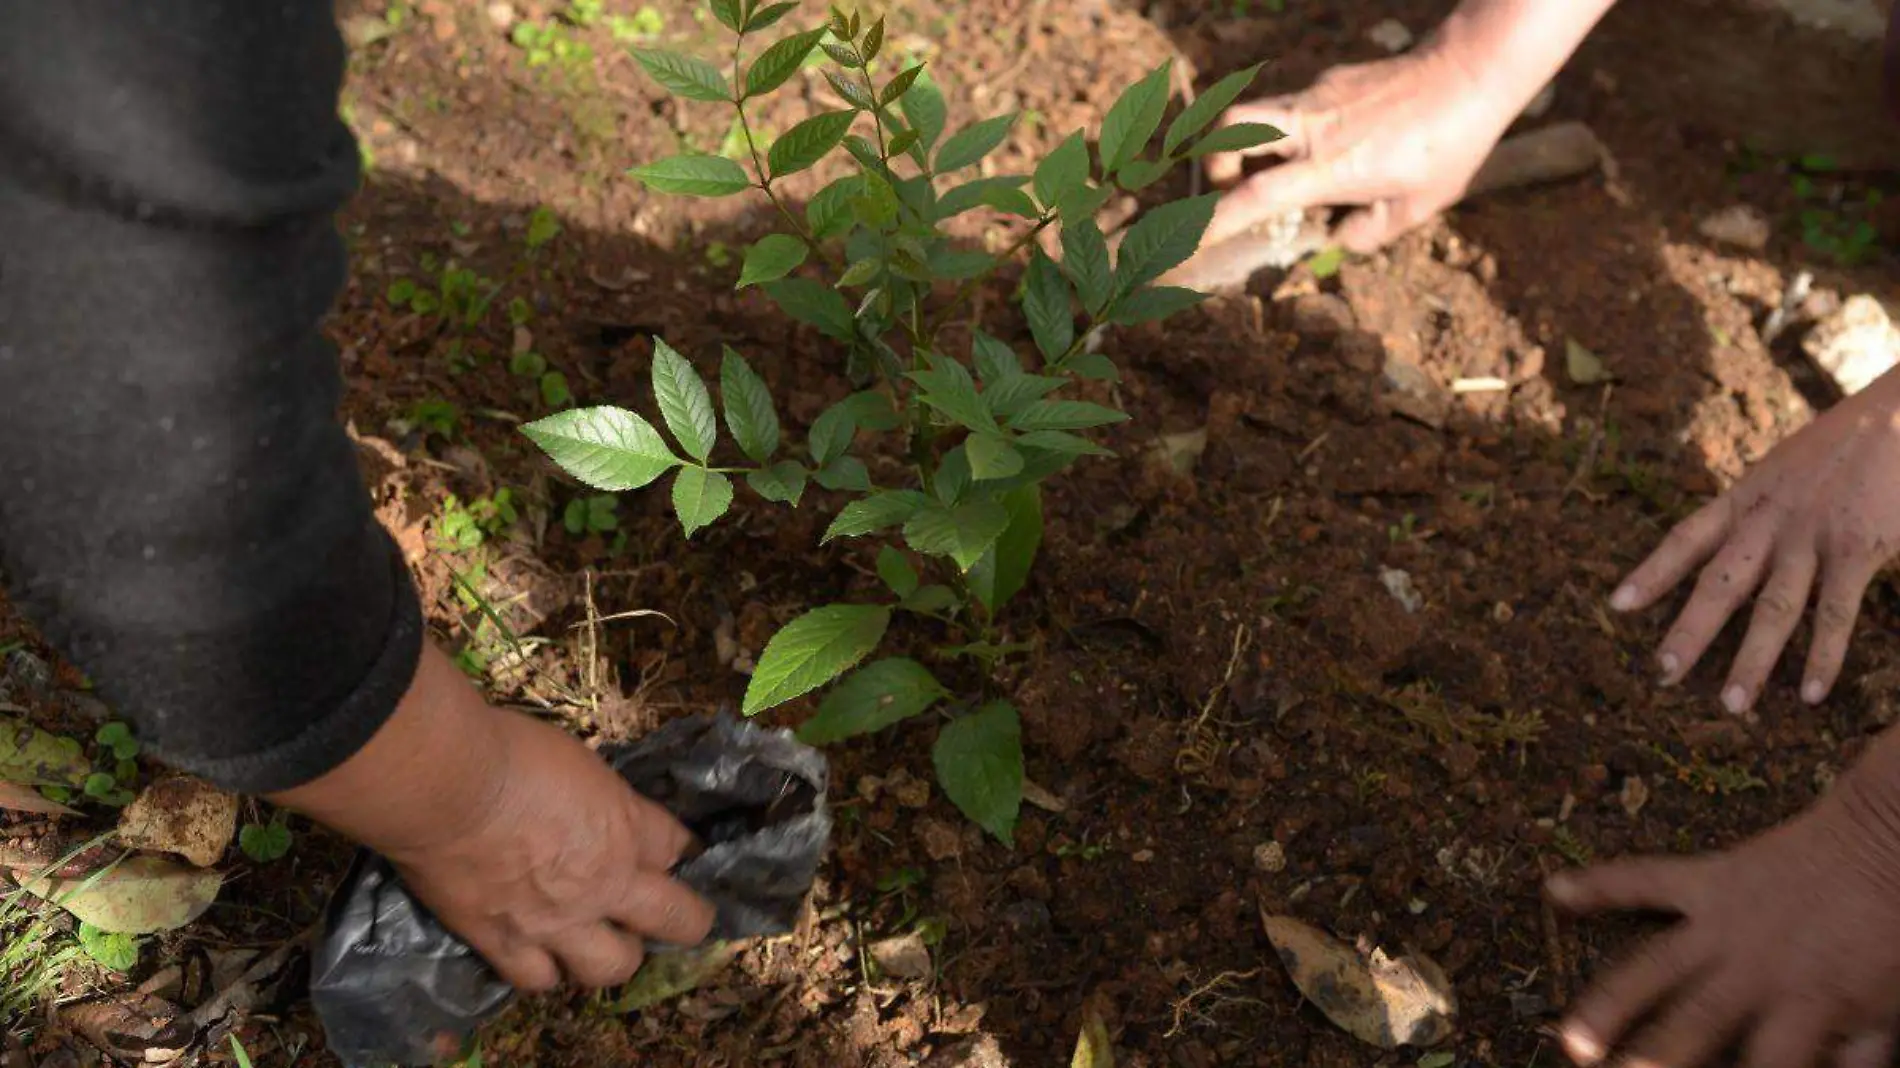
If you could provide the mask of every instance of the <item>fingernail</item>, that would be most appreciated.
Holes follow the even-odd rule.
[[[1637,593],[1634,587],[1626,584],[1616,589],[1610,599],[1610,605],[1612,609],[1621,612],[1628,611],[1634,607],[1637,599]]]
[[[1822,681],[1815,679],[1810,679],[1803,684],[1802,691],[1802,698],[1808,705],[1818,705],[1825,698],[1826,688]]]
[[[1661,680],[1664,685],[1669,685],[1675,682],[1680,665],[1679,659],[1675,654],[1666,652],[1660,655],[1658,661],[1661,671]]]
[[[1730,685],[1722,695],[1722,701],[1725,708],[1731,715],[1739,715],[1747,710],[1748,702],[1747,692],[1741,685]]]
[[[1606,1054],[1601,1041],[1574,1025],[1563,1029],[1563,1041],[1567,1052],[1571,1059],[1581,1065],[1593,1065],[1601,1061]]]
[[[1568,875],[1562,874],[1556,874],[1547,879],[1545,885],[1547,894],[1556,902],[1560,904],[1567,904],[1575,899],[1576,891],[1576,884],[1574,879]]]

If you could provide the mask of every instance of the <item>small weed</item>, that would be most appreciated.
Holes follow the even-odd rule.
[[[427,398],[416,403],[409,411],[403,422],[406,429],[416,429],[427,435],[433,435],[452,441],[459,435],[461,411],[455,404],[440,398]]]
[[[1650,750],[1669,767],[1677,781],[1700,793],[1725,796],[1755,789],[1765,789],[1767,784],[1739,763],[1710,764],[1698,753],[1692,753],[1689,762],[1679,761],[1659,745],[1650,745]]]
[[[563,525],[568,532],[578,537],[590,534],[603,534],[615,531],[619,527],[617,513],[619,499],[611,494],[601,494],[585,497],[577,497],[569,501],[563,513]]]
[[[436,527],[439,547],[451,551],[470,551],[480,547],[488,538],[501,535],[519,519],[519,512],[513,490],[503,487],[490,497],[478,498],[464,505],[453,493],[445,499],[441,516]]]
[[[534,22],[524,21],[516,25],[511,35],[512,42],[524,51],[530,68],[553,68],[573,78],[584,77],[590,69],[595,57],[590,47],[574,38],[567,23],[563,21]]]
[[[1397,524],[1389,525],[1387,529],[1387,535],[1390,542],[1395,545],[1411,541],[1416,535],[1417,517],[1412,513],[1405,513]]]
[[[287,824],[287,814],[281,809],[275,812],[267,823],[249,823],[239,833],[239,849],[251,860],[260,864],[268,863],[280,859],[290,851],[293,843],[293,836]]]
[[[610,33],[618,43],[630,43],[658,37],[666,31],[665,18],[659,9],[652,5],[644,5],[631,16],[612,14],[607,18]]]
[[[1522,713],[1508,709],[1495,714],[1454,706],[1443,697],[1430,682],[1419,681],[1392,692],[1375,692],[1369,695],[1403,715],[1406,720],[1423,730],[1441,745],[1460,741],[1487,747],[1530,744],[1540,737],[1546,727],[1540,711]]]
[[[1057,845],[1056,854],[1061,859],[1078,859],[1088,863],[1101,859],[1109,851],[1107,845],[1097,842],[1089,842],[1086,835],[1082,842],[1064,841]]]
[[[235,1034],[230,1034],[230,1038],[233,1054],[238,1068],[253,1068],[253,1064],[246,1048]]]
[[[1552,833],[1552,844],[1561,855],[1572,864],[1581,867],[1591,865],[1594,860],[1594,853],[1590,846],[1575,835],[1567,826],[1557,826]]]
[[[110,971],[122,973],[131,971],[137,964],[140,953],[140,942],[135,936],[103,931],[89,923],[81,922],[77,929],[77,940],[87,956]]]

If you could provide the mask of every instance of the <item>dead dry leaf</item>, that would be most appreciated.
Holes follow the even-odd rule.
[[[933,966],[928,948],[919,932],[912,933],[876,942],[868,947],[868,956],[881,974],[900,979],[924,979],[932,974]]]
[[[741,944],[734,942],[719,942],[684,950],[653,954],[623,989],[613,1008],[617,1015],[639,1011],[695,990],[729,965],[737,956]]]
[[[61,1023],[112,1057],[131,1063],[163,1063],[177,1058],[191,1045],[194,1035],[189,1018],[175,1005],[159,997],[134,993],[74,1005],[61,1010]]]
[[[1566,368],[1569,379],[1576,385],[1593,385],[1605,381],[1610,377],[1602,359],[1573,339],[1566,339]]]
[[[36,815],[77,815],[76,810],[46,798],[30,787],[0,780],[0,809]]]
[[[178,854],[199,867],[210,867],[219,862],[237,830],[239,798],[194,778],[180,776],[162,780],[146,788],[122,813],[116,832],[119,841],[130,848]]]
[[[153,856],[134,856],[100,875],[68,878],[24,878],[19,884],[31,893],[60,906],[79,919],[109,933],[150,934],[182,927],[201,916],[215,899],[223,881],[221,873],[190,868]]]
[[[1455,1028],[1457,998],[1441,967],[1416,951],[1394,959],[1378,948],[1354,948],[1293,918],[1262,913],[1266,932],[1297,988],[1335,1024],[1360,1040],[1383,1049],[1436,1045],[1450,1036]]]
[[[1110,1038],[1105,1022],[1098,1011],[1091,1009],[1084,1016],[1083,1024],[1071,1062],[1071,1068],[1114,1068],[1114,1057]]]

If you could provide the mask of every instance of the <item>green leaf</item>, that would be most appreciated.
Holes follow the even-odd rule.
[[[945,243],[934,250],[925,263],[936,280],[961,281],[980,276],[992,268],[997,262],[996,257],[979,250],[956,250]]]
[[[1158,128],[1168,102],[1173,59],[1170,59],[1126,90],[1110,109],[1103,123],[1099,145],[1104,174],[1116,173],[1143,150]]]
[[[1036,205],[1022,189],[1026,179],[1021,176],[993,176],[974,180],[949,190],[939,200],[934,214],[937,221],[951,218],[980,206],[986,206],[1027,219],[1036,219],[1040,214]]]
[[[862,54],[867,63],[876,59],[882,48],[885,39],[886,27],[885,17],[880,16],[865,34],[862,44]]]
[[[901,599],[908,598],[917,591],[920,579],[917,572],[902,552],[890,545],[881,546],[876,562],[876,569],[881,580]]]
[[[139,941],[133,935],[107,932],[83,921],[78,925],[77,938],[87,956],[110,971],[123,973],[131,971],[137,965],[140,953]]]
[[[864,192],[863,179],[855,174],[834,181],[818,192],[806,206],[806,219],[815,237],[822,239],[837,236],[849,228],[852,222],[851,211],[852,201]]]
[[[1050,153],[1037,167],[1034,174],[1034,187],[1037,200],[1046,208],[1053,209],[1086,184],[1089,178],[1090,164],[1086,140],[1082,132],[1078,130]]]
[[[746,75],[744,96],[748,99],[771,93],[795,75],[825,35],[826,30],[820,29],[796,34],[770,46],[754,60]]]
[[[745,25],[745,31],[749,33],[763,30],[775,25],[799,6],[798,0],[786,0],[754,12]]]
[[[723,516],[730,507],[733,499],[733,489],[729,479],[725,474],[698,467],[682,467],[673,483],[672,502],[676,514],[687,538]]]
[[[538,249],[552,241],[561,231],[562,227],[558,216],[545,207],[537,207],[531,212],[528,226],[524,241],[529,249]]]
[[[1044,527],[1040,487],[1033,483],[1013,490],[1002,498],[1009,517],[1009,525],[993,547],[970,569],[967,580],[970,591],[992,617],[1026,585],[1043,536]]]
[[[122,722],[112,721],[102,725],[95,734],[95,741],[109,749],[116,760],[124,761],[134,758],[139,754],[141,747],[128,725]]]
[[[1022,471],[1024,464],[1023,457],[1003,434],[973,434],[965,443],[974,481],[982,481],[1012,477]]]
[[[1204,129],[1232,106],[1252,83],[1264,64],[1257,64],[1223,78],[1201,94],[1179,114],[1170,125],[1163,143],[1163,155],[1172,157],[1181,146]]]
[[[1062,236],[1064,255],[1062,265],[1090,315],[1099,315],[1113,294],[1113,271],[1105,238],[1099,227],[1092,218],[1064,224]]]
[[[564,407],[572,401],[572,394],[567,380],[564,374],[554,371],[549,371],[541,376],[538,383],[544,404],[551,408]]]
[[[933,148],[943,132],[947,121],[947,105],[940,89],[927,71],[922,71],[900,99],[900,106],[906,120],[919,136],[919,144],[912,156],[923,155]]]
[[[915,130],[905,129],[896,132],[891,136],[887,144],[887,152],[890,158],[895,158],[911,151],[919,142],[920,138]]]
[[[797,738],[809,745],[825,745],[878,731],[924,712],[948,693],[922,664],[907,658],[888,658],[868,664],[851,675],[825,697],[816,715],[797,730]]]
[[[269,863],[287,855],[291,848],[293,840],[290,830],[283,824],[274,820],[264,824],[248,824],[239,832],[239,846],[244,855],[256,863]]]
[[[1143,289],[1123,298],[1117,305],[1108,321],[1118,325],[1131,325],[1159,321],[1199,304],[1207,299],[1207,295],[1192,289],[1168,286]]]
[[[1006,379],[1022,374],[1023,370],[1017,354],[1008,345],[991,335],[978,329],[973,331],[972,354],[979,375],[985,383],[992,386]]]
[[[826,489],[837,491],[868,492],[872,489],[867,468],[863,461],[853,456],[845,455],[836,458],[813,475],[813,479]]]
[[[742,289],[749,285],[783,278],[805,262],[809,251],[803,241],[790,235],[771,234],[757,242],[748,251],[736,289]]]
[[[743,452],[755,462],[764,464],[777,449],[780,439],[780,427],[773,402],[766,385],[745,359],[729,346],[724,348],[721,370],[721,390],[727,426]]]
[[[825,410],[814,422],[809,432],[808,445],[814,461],[818,466],[823,467],[848,449],[857,432],[858,424],[855,414],[849,403],[841,402]]]
[[[893,407],[890,397],[875,389],[867,389],[852,394],[839,403],[839,407],[847,410],[859,429],[874,432],[886,432],[895,430],[903,425],[903,416]]]
[[[828,605],[810,611],[789,623],[770,639],[753,673],[743,700],[743,714],[749,717],[814,690],[859,663],[881,640],[890,622],[890,608],[883,606],[861,605]]]
[[[1134,292],[1190,258],[1196,250],[1211,220],[1220,194],[1214,193],[1164,204],[1150,211],[1130,229],[1120,246],[1116,271],[1116,292],[1118,297]]]
[[[794,461],[784,460],[770,466],[747,472],[746,477],[748,485],[764,499],[797,506],[803,494],[808,476],[805,467]]]
[[[1120,381],[1120,373],[1110,358],[1102,353],[1082,353],[1064,364],[1065,369],[1084,379],[1107,381]]]
[[[680,463],[656,429],[635,413],[609,406],[570,409],[521,426],[521,431],[573,477],[596,490],[621,491],[643,487]]]
[[[221,872],[184,866],[147,853],[127,858],[100,873],[70,878],[17,877],[18,884],[30,893],[60,906],[77,918],[106,932],[137,935],[177,929],[194,921],[212,905],[222,884]]]
[[[1147,188],[1165,176],[1174,164],[1168,160],[1144,160],[1138,159],[1129,162],[1119,173],[1117,179],[1122,188],[1130,192],[1138,192]]]
[[[973,481],[966,448],[961,444],[947,451],[941,458],[932,480],[932,486],[938,499],[947,504],[955,503]]]
[[[1075,339],[1075,333],[1070,290],[1060,271],[1040,248],[1035,248],[1027,274],[1023,308],[1038,348],[1049,361],[1061,360]]]
[[[1193,159],[1216,153],[1242,151],[1284,139],[1285,133],[1273,126],[1261,123],[1237,123],[1214,131],[1194,146],[1186,158]]]
[[[1113,186],[1091,186],[1085,185],[1064,198],[1058,206],[1058,212],[1064,221],[1094,220],[1109,199],[1117,195]]]
[[[864,59],[856,49],[847,44],[836,42],[823,42],[820,47],[836,62],[843,66],[854,70],[864,65]]]
[[[518,376],[538,379],[547,369],[545,357],[531,351],[518,353],[511,356],[509,363],[510,372]]]
[[[1019,448],[1071,456],[1087,455],[1108,456],[1115,454],[1084,437],[1066,431],[1056,430],[1042,430],[1024,433],[1016,440]]]
[[[875,110],[876,104],[867,87],[855,79],[835,71],[824,71],[824,76],[833,89],[848,103],[858,110],[871,111]],[[859,153],[854,148],[854,155]]]
[[[864,286],[873,281],[884,271],[885,266],[882,260],[875,258],[868,258],[852,263],[838,279],[836,285],[840,288]]]
[[[655,337],[652,371],[653,386],[663,418],[684,450],[702,463],[707,461],[717,436],[716,422],[710,394],[692,366],[663,340]]]
[[[1002,504],[993,500],[976,499],[952,506],[932,505],[920,510],[905,524],[904,535],[910,547],[922,553],[950,557],[965,572],[999,539],[1009,522],[1008,513]]]
[[[1050,392],[1066,383],[1065,378],[1019,373],[994,382],[985,388],[981,396],[989,410],[999,419],[1006,419],[1017,414],[1030,404],[1040,400]],[[976,462],[972,456],[973,468]]]
[[[966,816],[1007,845],[1011,844],[1022,801],[1024,775],[1020,720],[1016,708],[999,700],[944,725],[933,748],[933,760],[939,781],[947,795]]]
[[[713,198],[727,196],[749,189],[752,184],[745,171],[733,160],[709,154],[688,154],[667,158],[629,170],[628,175],[659,193]]]
[[[741,0],[711,0],[710,6],[713,13],[720,22],[735,33],[742,33],[745,28],[741,7]]]
[[[1327,279],[1337,274],[1344,261],[1346,251],[1340,246],[1329,246],[1312,256],[1308,263],[1308,269],[1316,279]]]
[[[653,79],[672,93],[689,99],[711,102],[731,102],[733,94],[725,76],[713,65],[701,59],[665,50],[636,48],[630,50],[634,57]]]
[[[764,291],[787,315],[818,330],[825,335],[841,341],[853,341],[854,317],[843,297],[833,289],[815,280],[804,278],[786,278],[761,284]]]
[[[936,157],[936,174],[947,174],[977,164],[1003,143],[1021,114],[1011,113],[976,122],[946,140]]]
[[[879,107],[886,107],[897,101],[910,91],[914,84],[924,71],[925,64],[920,63],[902,71],[891,79],[879,93],[878,102]],[[920,131],[913,129],[909,131],[920,140],[922,135]]]
[[[840,110],[819,113],[796,124],[770,146],[767,159],[769,170],[774,178],[780,178],[808,169],[840,145],[856,118],[856,111]]]
[[[1010,427],[1020,431],[1055,430],[1081,430],[1125,421],[1129,418],[1126,413],[1094,403],[1079,401],[1048,401],[1044,400],[1029,405],[1009,420]]]
[[[994,429],[995,423],[978,394],[974,381],[965,367],[956,360],[931,354],[929,370],[911,372],[907,376],[924,388],[918,400],[963,426],[973,430]]]
[[[919,613],[939,613],[958,607],[961,603],[956,593],[948,587],[939,584],[920,587],[915,593],[905,597],[901,607],[907,610]]]

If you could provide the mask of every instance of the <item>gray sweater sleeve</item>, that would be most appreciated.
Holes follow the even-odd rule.
[[[353,755],[385,721],[412,678],[423,639],[417,598],[398,551],[372,515],[352,446],[338,419],[339,363],[318,328],[345,278],[346,255],[334,218],[359,181],[358,149],[336,113],[345,56],[329,0],[0,0],[0,572],[14,601],[129,720],[156,756],[232,788],[263,793],[306,782]]]

